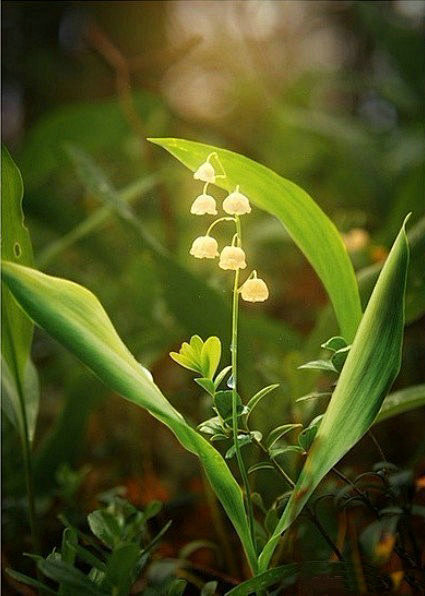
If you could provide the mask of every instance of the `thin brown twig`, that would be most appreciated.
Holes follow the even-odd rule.
[[[135,106],[132,88],[130,62],[112,42],[103,30],[93,22],[87,30],[87,39],[90,44],[105,61],[115,74],[115,84],[117,96],[122,110],[130,126],[135,133],[140,142],[140,150],[151,172],[156,170],[156,162],[152,146],[146,140],[148,135],[143,122]],[[171,250],[176,246],[176,227],[174,223],[174,216],[169,198],[164,184],[160,183],[157,187],[160,201],[160,210],[165,226],[166,245]]]

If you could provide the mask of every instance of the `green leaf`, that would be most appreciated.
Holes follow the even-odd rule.
[[[249,561],[255,571],[256,558],[250,536],[241,490],[233,477],[220,453],[192,428],[172,406],[163,395],[142,366],[137,362],[120,339],[106,313],[97,299],[91,292],[75,283],[52,277],[31,269],[7,262],[3,266],[3,278],[14,295],[31,318],[78,357],[110,388],[129,400],[144,408],[170,428],[185,448],[199,457],[210,482],[242,541]]]
[[[176,579],[172,581],[172,582],[167,588],[166,595],[169,596],[182,596],[184,592],[187,585],[186,581],[182,579]]]
[[[6,573],[18,582],[38,589],[40,594],[46,593],[49,594],[57,594],[57,592],[45,584],[33,578],[27,576],[21,573],[6,567]]]
[[[221,420],[217,415],[205,421],[198,425],[199,431],[205,434],[214,435],[217,433],[222,433],[224,429],[223,430],[223,425]]]
[[[274,465],[267,461],[263,461],[253,465],[248,469],[248,474],[249,474],[262,470],[275,470]]]
[[[210,379],[206,378],[195,378],[195,382],[201,387],[210,395],[214,398],[215,390],[215,386],[214,382]]]
[[[217,390],[221,383],[224,379],[225,377],[231,369],[233,367],[229,366],[228,366],[223,369],[217,375],[214,381],[215,390]]]
[[[345,347],[340,349],[334,352],[334,353],[331,358],[331,361],[336,370],[340,373],[341,372],[344,365],[349,352],[351,348],[351,346],[347,346]]]
[[[347,343],[344,338],[343,338],[339,336],[334,336],[321,345],[322,348],[335,352],[344,348],[347,346]]]
[[[218,367],[221,357],[221,343],[218,337],[213,336],[208,338],[202,346],[201,355],[202,371],[203,369],[204,376],[212,380]]]
[[[247,419],[249,416],[262,399],[272,391],[279,387],[279,384],[273,384],[266,387],[257,392],[248,402],[246,406],[248,410]]]
[[[296,399],[297,404],[299,402],[303,402],[312,400],[321,399],[326,397],[327,398],[331,397],[332,393],[330,392],[313,392]]]
[[[102,583],[102,588],[106,589],[115,596],[126,596],[130,593],[130,589],[136,578],[137,567],[141,557],[141,549],[135,544],[124,544],[115,549],[108,559],[106,569],[105,577]]]
[[[314,561],[303,563],[293,563],[277,567],[261,573],[254,577],[240,584],[226,593],[226,596],[247,596],[259,594],[275,584],[286,581],[285,585],[295,582],[300,575],[310,577],[323,574],[332,574],[345,575],[346,565],[341,563],[333,562]]]
[[[93,534],[107,546],[113,548],[121,542],[121,528],[115,516],[111,513],[103,509],[91,512],[88,516],[87,519],[89,526]]]
[[[105,572],[106,566],[104,562],[100,560],[100,559],[87,549],[78,544],[76,544],[69,547],[73,548],[75,552],[79,559],[87,564],[103,573]]]
[[[255,204],[278,218],[314,268],[325,287],[333,304],[342,334],[349,342],[353,339],[361,317],[361,308],[356,279],[352,265],[339,233],[331,221],[305,191],[292,182],[281,177],[267,168],[243,156],[230,151],[182,139],[147,139],[164,148],[194,172],[212,152],[216,152],[225,171],[227,178],[217,179],[216,184],[230,192],[239,184],[243,193]]]
[[[4,390],[2,404],[8,416],[18,431],[21,437],[28,436],[29,442],[33,440],[38,410],[39,396],[38,377],[30,359],[30,351],[33,333],[33,323],[19,307],[8,288],[2,284],[2,302],[1,307],[2,317],[1,336],[3,369],[6,379],[2,384]],[[2,145],[1,158],[2,198],[1,204],[2,256],[9,261],[26,265],[32,265],[33,257],[31,242],[28,230],[25,226],[22,208],[23,190],[23,182],[19,171],[6,148]]]
[[[170,352],[170,356],[176,363],[185,368],[189,370],[191,370],[198,373],[201,373],[201,371],[197,365],[189,358],[188,357],[176,352]]]
[[[393,393],[386,397],[378,414],[374,422],[376,424],[382,421],[416,408],[425,406],[425,384],[409,387]]]
[[[218,585],[218,581],[212,581],[205,583],[201,591],[201,592],[200,596],[213,596],[216,594],[216,590]]]
[[[240,434],[242,435],[238,435],[238,444],[240,448],[244,447],[252,442],[254,437],[250,434]],[[230,459],[234,457],[236,453],[236,449],[235,445],[232,445],[227,451],[225,455],[225,459]]]
[[[298,436],[298,442],[301,447],[304,451],[308,451],[316,435],[318,430],[318,426],[314,425],[303,429]]]
[[[288,528],[298,515],[321,480],[327,473],[365,433],[372,424],[400,368],[404,321],[404,299],[409,256],[408,243],[403,225],[379,278],[362,320],[336,387],[295,487],[294,491],[271,538],[264,548],[259,560],[260,571],[267,569],[273,553],[282,533]]]
[[[299,366],[298,369],[308,369],[328,371],[336,373],[338,371],[335,367],[331,361],[323,360],[315,360],[317,361],[312,361]]]
[[[267,440],[268,448],[270,448],[280,439],[288,433],[294,429],[302,427],[302,424],[296,423],[291,423],[289,424],[285,424],[277,427],[270,432]]]
[[[70,564],[63,561],[58,558],[49,556],[49,558],[45,560],[41,558],[38,560],[37,565],[41,572],[52,580],[64,585],[68,588],[74,590],[74,594],[78,593],[82,596],[94,595],[95,596],[105,596],[107,593],[102,590],[79,570],[75,568]]]
[[[219,414],[224,421],[228,420],[232,415],[232,390],[217,391],[214,397],[214,405],[218,414]],[[236,397],[237,401],[237,410],[240,415],[242,407],[242,402],[238,393]]]
[[[295,445],[288,445],[288,446],[281,448],[276,448],[270,449],[269,453],[271,458],[274,459],[282,455],[285,455],[293,453],[304,455],[305,455],[305,451],[301,446]]]

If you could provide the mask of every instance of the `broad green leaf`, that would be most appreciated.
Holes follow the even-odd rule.
[[[212,336],[207,339],[203,345],[201,351],[201,360],[204,376],[212,380],[220,362],[221,356],[221,343],[219,337]]]
[[[293,493],[273,534],[260,556],[260,570],[266,570],[282,533],[288,528],[298,515],[321,480],[327,473],[364,434],[372,424],[400,368],[404,321],[404,301],[409,255],[408,245],[404,225],[394,244],[376,285],[362,320],[334,392],[297,482]]]
[[[218,451],[191,427],[166,399],[143,368],[134,358],[120,339],[106,313],[96,297],[86,289],[72,282],[49,276],[37,271],[11,263],[3,263],[3,277],[9,288],[31,318],[78,357],[110,388],[129,400],[144,408],[170,428],[185,448],[199,457],[209,480],[241,539],[254,572],[256,568],[256,559],[250,536],[241,490]]]
[[[195,372],[200,373],[202,372],[199,368],[197,364],[192,361],[191,359],[186,356],[179,353],[173,352],[172,351],[169,355],[176,363],[185,368],[189,370],[191,370]]]
[[[112,549],[120,543],[121,539],[121,528],[116,517],[110,512],[103,509],[91,512],[88,516],[87,519],[90,529],[95,536],[107,546]]]
[[[214,405],[218,413],[224,421],[230,418],[232,414],[232,400],[233,390],[223,390],[215,393],[214,399]],[[242,408],[242,402],[240,397],[238,393],[236,394],[237,404],[237,409],[239,413]]]
[[[373,423],[375,424],[392,417],[417,408],[425,406],[425,384],[412,386],[393,393],[387,396],[384,401],[378,415]]]
[[[243,193],[255,204],[278,218],[314,268],[325,287],[333,304],[342,334],[349,342],[353,339],[361,317],[360,300],[354,270],[339,233],[334,225],[307,193],[295,184],[279,176],[267,168],[243,156],[230,151],[186,140],[168,138],[164,139],[148,139],[166,149],[192,171],[196,171],[211,153],[216,152],[226,173],[226,178],[217,178],[216,184],[230,192],[239,184]]]
[[[105,577],[102,586],[109,593],[115,596],[127,596],[130,592],[131,587],[134,582],[138,563],[141,556],[141,549],[135,544],[124,544],[115,549],[108,559],[107,564]]]
[[[4,391],[2,402],[9,417],[22,437],[28,435],[29,441],[33,438],[38,410],[39,395],[37,374],[30,360],[30,351],[33,333],[33,323],[19,307],[8,288],[2,284],[2,355],[6,380],[2,383]],[[30,266],[34,260],[29,232],[25,226],[22,208],[23,186],[21,175],[6,148],[2,145],[2,200],[1,204],[2,256],[9,261]]]
[[[215,391],[215,386],[212,380],[207,378],[195,378],[195,382],[200,386],[209,394],[213,397],[214,397]]]

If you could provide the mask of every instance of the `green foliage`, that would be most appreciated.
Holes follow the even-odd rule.
[[[240,489],[219,453],[192,428],[164,397],[147,372],[133,357],[120,339],[101,305],[92,293],[77,284],[10,263],[3,263],[3,278],[28,315],[92,369],[94,373],[110,387],[127,399],[146,409],[170,428],[186,449],[199,457],[210,482],[240,537],[251,565],[256,568],[256,561],[250,538]],[[56,300],[59,294],[62,301]]]
[[[208,392],[214,391],[214,384],[212,380],[215,374],[221,358],[221,341],[216,337],[210,337],[204,342],[197,334],[190,339],[190,343],[184,342],[180,348],[179,353],[171,352],[170,355],[173,360],[185,368],[201,374],[202,378],[197,380],[198,384],[204,387]]]
[[[323,477],[361,437],[373,422],[392,383],[400,367],[404,320],[404,297],[408,264],[408,246],[405,231],[403,226],[382,271],[364,315],[335,390],[288,504],[269,542],[264,549],[260,559],[260,570],[266,570],[282,532],[290,526]]]
[[[142,512],[121,497],[113,497],[106,507],[92,512],[87,518],[89,526],[95,538],[83,534],[75,527],[68,525],[63,532],[60,550],[55,548],[46,558],[38,556],[33,557],[41,574],[58,584],[59,590],[54,590],[44,583],[8,568],[7,573],[21,583],[39,588],[47,593],[59,594],[63,596],[71,596],[76,593],[82,594],[127,596],[137,578],[146,567],[152,552],[170,526],[169,521],[152,540],[148,526],[149,520],[158,515],[162,504],[152,501]],[[168,579],[164,585],[157,585],[158,589],[168,590]],[[81,570],[81,565],[90,567],[86,573]],[[87,545],[82,546],[81,541]]]
[[[278,217],[289,233],[315,269],[330,296],[341,330],[342,335],[351,341],[354,336],[361,317],[360,301],[353,268],[342,242],[341,237],[332,223],[306,192],[295,184],[279,176],[267,168],[241,155],[215,147],[180,139],[149,139],[153,142],[163,147],[194,172],[204,162],[211,153],[216,152],[226,173],[226,178],[217,179],[216,184],[230,192],[239,184],[243,193],[259,207]]]
[[[33,324],[27,316],[19,307],[7,287],[2,284],[2,388],[3,392],[2,407],[22,437],[27,437],[31,442],[34,434],[38,410],[39,396],[38,377],[30,358],[30,350],[33,333]],[[22,208],[23,186],[21,175],[6,148],[2,145],[2,206],[1,210],[2,228],[2,256],[7,260],[25,265],[31,265],[33,260],[32,246],[28,230],[25,226]]]

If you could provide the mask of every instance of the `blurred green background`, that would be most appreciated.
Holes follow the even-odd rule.
[[[188,254],[193,238],[205,233],[205,220],[189,215],[190,204],[201,190],[188,171],[146,141],[146,137],[176,136],[206,142],[240,152],[266,165],[305,188],[341,230],[355,266],[365,280],[382,263],[407,212],[413,211],[409,229],[418,226],[412,264],[403,369],[395,385],[399,388],[424,381],[424,223],[424,113],[423,90],[425,75],[423,44],[424,2],[410,1],[179,1],[163,2],[3,2],[3,139],[21,170],[25,185],[24,208],[39,269],[86,285],[100,298],[121,336],[141,363],[150,368],[156,381],[173,404],[196,424],[209,414],[202,392],[167,355],[196,331],[204,338],[231,321],[216,321],[217,313],[158,263],[151,247],[120,219],[104,210],[102,191],[109,182],[133,207],[144,228],[182,264],[229,300],[231,279],[213,264],[193,260]],[[53,544],[60,526],[54,516],[66,500],[70,468],[85,472],[67,506],[91,510],[100,491],[122,484],[133,502],[141,506],[153,498],[164,500],[175,523],[174,541],[181,546],[190,539],[212,537],[198,465],[154,419],[107,391],[94,377],[43,332],[36,331],[33,354],[41,378],[41,409],[35,444],[38,505],[45,545]],[[242,395],[246,399],[265,383],[281,383],[259,427],[301,416],[294,400],[324,381],[296,367],[320,352],[320,343],[336,331],[320,281],[277,221],[255,209],[245,225],[245,245],[251,261],[270,286],[270,300],[263,305],[243,305],[245,353]],[[3,448],[5,555],[9,563],[28,547],[18,440],[4,419]],[[378,425],[376,433],[389,459],[400,466],[424,466],[423,409]],[[86,152],[101,171],[98,187],[88,184],[69,156],[70,145]],[[346,460],[361,472],[378,459],[371,443],[364,439]],[[187,516],[201,510],[195,525]]]

